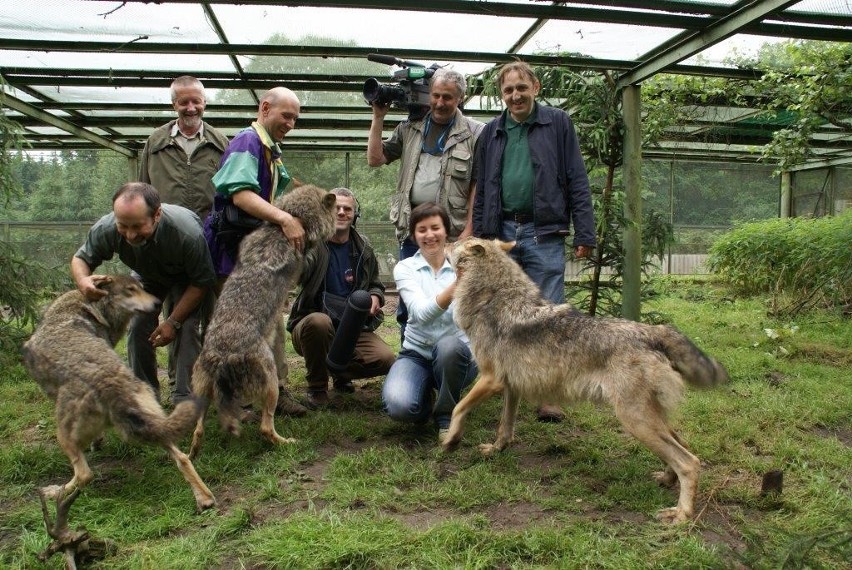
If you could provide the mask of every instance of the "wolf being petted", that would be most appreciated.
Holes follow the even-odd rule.
[[[98,287],[107,294],[96,301],[89,301],[78,290],[67,292],[50,305],[32,336],[23,346],[24,362],[32,377],[55,403],[58,439],[74,470],[74,477],[64,485],[45,488],[46,495],[60,498],[91,482],[93,475],[83,452],[111,424],[124,438],[160,445],[166,449],[193,490],[198,512],[215,505],[215,498],[198,475],[189,459],[174,444],[193,427],[201,410],[192,397],[177,404],[168,417],[162,409],[151,386],[136,377],[114,350],[114,346],[123,335],[133,314],[156,312],[160,302],[129,275],[99,276]]]
[[[667,470],[655,476],[660,483],[670,486],[680,482],[680,496],[676,507],[661,510],[657,517],[670,523],[691,519],[701,463],[669,425],[665,416],[681,401],[684,381],[696,387],[710,387],[729,380],[727,373],[720,363],[701,352],[685,336],[669,326],[652,326],[626,320],[594,318],[580,313],[567,304],[555,305],[543,298],[531,280],[506,253],[514,244],[472,238],[456,245],[453,256],[458,278],[455,298],[455,320],[470,338],[472,351],[480,370],[480,379],[454,409],[450,429],[442,445],[446,451],[455,448],[461,440],[465,418],[471,409],[490,396],[503,393],[504,405],[495,443],[479,446],[484,455],[503,450],[512,440],[520,397],[537,404],[548,401],[566,404],[580,399],[609,404],[626,430],[631,433],[667,464]]]
[[[237,263],[224,286],[206,334],[203,348],[194,368],[192,383],[194,393],[212,398],[217,407],[220,426],[234,435],[239,435],[242,405],[246,403],[259,404],[261,415],[260,432],[275,444],[291,442],[275,432],[273,419],[279,392],[275,352],[283,349],[284,338],[278,333],[288,297],[302,270],[304,252],[298,249],[284,236],[279,226],[265,222],[241,241]],[[305,229],[305,251],[318,246],[334,233],[336,196],[314,186],[307,185],[297,188],[276,201],[277,206],[299,220]],[[193,437],[190,457],[194,457],[200,449],[204,430],[202,412]]]

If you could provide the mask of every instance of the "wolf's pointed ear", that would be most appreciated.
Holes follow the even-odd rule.
[[[467,249],[473,255],[480,257],[485,255],[486,251],[485,247],[481,243],[471,244]]]
[[[336,203],[336,195],[331,193],[327,193],[323,198],[322,202],[325,207],[331,209],[335,207]]]
[[[516,241],[506,242],[495,240],[498,241],[499,247],[505,252],[507,252],[514,248],[516,244]]]

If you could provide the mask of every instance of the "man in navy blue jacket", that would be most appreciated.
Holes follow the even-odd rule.
[[[537,104],[535,100],[541,86],[531,68],[524,62],[516,61],[503,66],[497,77],[506,111],[486,125],[480,136],[477,156],[478,176],[472,214],[474,236],[517,242],[510,253],[541,290],[543,296],[555,303],[564,303],[565,243],[572,221],[574,228],[574,255],[579,258],[589,256],[596,245],[595,222],[588,178],[573,123],[567,113],[559,109]],[[565,414],[555,406],[542,406],[538,411],[539,419],[546,421],[561,421]]]

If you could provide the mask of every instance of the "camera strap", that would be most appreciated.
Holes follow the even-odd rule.
[[[455,115],[453,118],[444,128],[437,140],[435,146],[431,148],[427,147],[427,144],[433,123],[431,117],[431,113],[426,117],[423,135],[423,140],[421,144],[421,151],[430,154],[439,156],[443,154],[448,135],[455,122]]]

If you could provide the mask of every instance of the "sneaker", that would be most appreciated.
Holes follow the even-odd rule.
[[[540,405],[536,411],[538,421],[548,423],[559,423],[563,421],[566,416],[564,412],[560,407],[553,405]]]
[[[298,402],[292,397],[287,389],[283,388],[279,388],[279,395],[276,407],[276,413],[279,415],[286,415],[296,417],[300,417],[307,414],[307,408]]]
[[[438,443],[442,445],[447,436],[449,432],[449,428],[445,428],[439,428],[438,433]]]
[[[354,393],[355,388],[351,380],[340,379],[338,378],[333,378],[333,384],[335,391],[342,393]]]
[[[306,402],[311,409],[315,409],[324,408],[328,406],[330,402],[327,391],[321,390],[308,390],[306,398]]]

